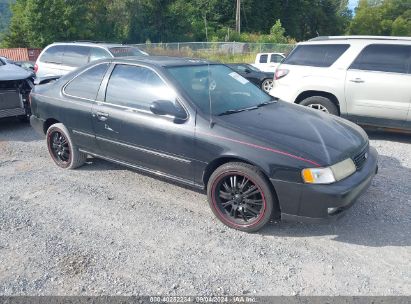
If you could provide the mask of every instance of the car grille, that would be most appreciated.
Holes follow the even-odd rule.
[[[358,170],[362,168],[364,165],[368,157],[369,146],[367,145],[368,146],[357,155],[353,158],[354,163],[356,167]]]

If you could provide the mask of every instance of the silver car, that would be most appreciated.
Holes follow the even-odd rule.
[[[37,60],[34,68],[37,78],[60,76],[64,75],[72,71],[93,61],[105,58],[123,57],[132,56],[147,56],[148,54],[135,47],[130,45],[84,42],[69,42],[67,43],[54,43],[46,47],[39,56]]]

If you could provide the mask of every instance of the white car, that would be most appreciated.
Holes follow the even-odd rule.
[[[296,103],[336,115],[342,116],[360,124],[411,130],[411,37],[383,37],[361,36],[347,36],[343,37],[319,37],[304,43],[300,43],[277,69],[275,75],[273,89],[269,92],[273,96],[292,103]]]
[[[54,43],[46,47],[39,56],[34,67],[34,70],[37,78],[56,76],[62,76],[72,71],[93,61],[105,58],[109,58],[135,56],[147,56],[147,53],[131,45],[113,44],[86,42],[65,42],[63,43]]]
[[[284,60],[285,56],[283,53],[260,53],[256,55],[255,63],[253,64],[252,65],[260,70],[264,72],[269,72],[274,73],[275,70],[279,64],[280,63]]]

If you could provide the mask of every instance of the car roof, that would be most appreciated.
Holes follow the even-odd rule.
[[[92,47],[94,46],[110,48],[117,47],[134,47],[136,46],[117,43],[98,42],[86,41],[72,41],[70,42],[57,42],[50,44],[53,45],[70,45],[87,46]]]
[[[378,36],[356,35],[353,35],[349,36],[321,36],[308,40],[311,41],[320,41],[341,40],[386,40],[393,41],[398,40],[411,41],[411,37],[390,36]]]
[[[112,62],[122,63],[126,63],[147,64],[160,67],[165,67],[188,66],[194,66],[211,64],[213,65],[221,63],[218,63],[202,59],[188,58],[179,57],[159,56],[148,56],[144,57],[140,56],[137,57],[132,56],[128,57],[120,57],[107,59]]]

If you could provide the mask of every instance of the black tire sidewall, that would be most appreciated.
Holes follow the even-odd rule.
[[[266,225],[272,217],[275,204],[278,204],[275,196],[267,180],[261,171],[250,165],[239,163],[228,163],[216,169],[209,179],[207,190],[208,202],[210,207],[214,214],[222,223],[231,228],[246,232],[256,232]],[[261,191],[264,199],[265,205],[264,213],[258,221],[250,225],[240,225],[229,221],[221,212],[214,197],[214,193],[215,187],[222,178],[228,174],[232,174],[235,173],[243,175],[250,179]]]

